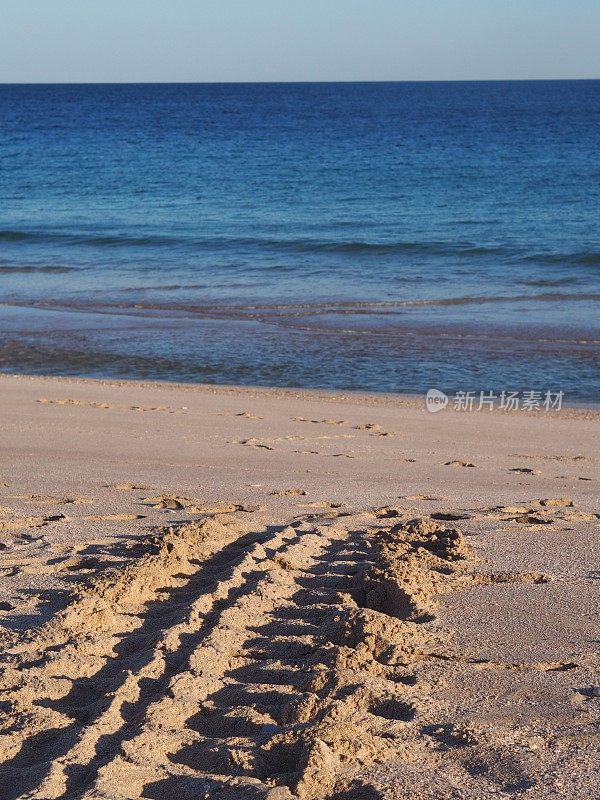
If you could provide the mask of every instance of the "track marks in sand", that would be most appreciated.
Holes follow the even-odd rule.
[[[424,520],[380,530],[364,527],[370,516],[316,527],[304,523],[254,532],[208,519],[148,541],[151,550],[138,561],[96,581],[63,612],[28,640],[15,641],[4,657],[3,701],[11,706],[2,743],[4,765],[0,775],[15,797],[188,797],[204,791],[206,797],[295,797],[311,800],[333,796],[340,776],[378,760],[422,757],[425,752],[417,726],[422,701],[411,665],[423,659],[423,652],[444,649],[443,634],[433,622],[436,592],[449,590],[470,560],[461,535]]]
[[[438,742],[453,737],[474,750],[504,746],[482,731],[466,731],[464,742],[451,722],[440,726],[440,707],[432,697],[457,669],[558,672],[577,668],[569,662],[495,663],[456,649],[451,636],[439,621],[436,597],[449,592],[508,582],[545,582],[545,576],[534,574],[482,574],[461,532],[431,519],[380,519],[370,512],[317,522],[304,515],[286,526],[252,527],[252,517],[212,518],[153,536],[138,545],[139,558],[96,579],[56,618],[28,637],[13,637],[5,646],[0,684],[4,717],[0,782],[9,789],[6,800],[25,796],[47,800],[69,796],[126,800],[133,797],[170,798],[348,800],[359,780],[363,798],[380,796],[358,775],[388,762],[410,774],[412,769],[444,779]],[[479,782],[469,796],[486,796],[495,776],[474,774],[454,758],[450,771],[467,787]]]

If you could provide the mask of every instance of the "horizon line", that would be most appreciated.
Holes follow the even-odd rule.
[[[560,82],[595,82],[600,81],[600,77],[551,77],[547,78],[474,78],[462,79],[458,78],[446,79],[354,79],[332,80],[263,80],[253,81],[249,80],[239,81],[234,80],[214,81],[153,80],[133,81],[126,80],[112,81],[0,81],[0,86],[110,86],[121,85],[125,86],[154,85],[194,85],[213,86],[236,85],[304,85],[377,84],[454,83],[529,83]]]

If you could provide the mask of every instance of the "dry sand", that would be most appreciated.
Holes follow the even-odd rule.
[[[599,419],[597,411],[571,410],[555,413],[427,413],[422,401],[395,397],[122,383],[1,376],[2,401],[0,486],[1,798],[89,798],[375,800],[434,798],[598,798],[600,695],[598,596],[600,572]]]

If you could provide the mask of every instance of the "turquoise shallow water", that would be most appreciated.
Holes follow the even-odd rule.
[[[562,390],[569,400],[598,400],[600,377],[600,81],[566,82],[371,84],[0,86],[0,369],[7,371],[390,391],[540,389]]]

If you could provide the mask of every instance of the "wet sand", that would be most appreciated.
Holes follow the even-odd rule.
[[[593,797],[597,780],[600,667],[598,652],[598,577],[600,573],[599,412],[579,408],[553,413],[428,413],[420,398],[2,376],[0,485],[0,619],[2,642],[1,797],[354,799],[527,797],[568,798]]]

